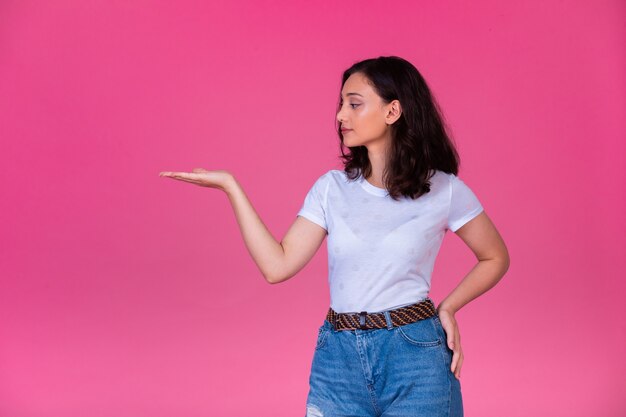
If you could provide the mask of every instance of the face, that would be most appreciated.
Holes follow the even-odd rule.
[[[397,99],[386,105],[368,83],[366,77],[359,73],[353,73],[346,81],[341,92],[341,107],[336,117],[342,128],[347,128],[351,130],[342,132],[345,146],[350,147],[358,146],[377,147],[385,147],[391,139],[390,125],[400,117],[401,111],[400,104]]]

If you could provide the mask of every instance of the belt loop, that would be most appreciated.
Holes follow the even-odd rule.
[[[359,328],[362,329],[366,329],[366,320],[367,312],[365,311],[361,311],[359,314]]]
[[[382,312],[384,314],[388,330],[392,330],[393,328],[393,323],[388,310],[386,310]]]

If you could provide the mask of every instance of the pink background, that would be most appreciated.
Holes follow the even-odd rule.
[[[4,1],[0,5],[0,121],[2,186],[0,205],[0,416],[303,416],[316,334],[328,307],[326,243],[300,274],[278,286],[267,285],[246,249],[228,200],[222,192],[157,176],[163,170],[226,169],[235,173],[266,225],[280,241],[316,178],[330,168],[340,168],[334,118],[342,71],[359,59],[394,54],[408,59],[421,71],[442,106],[462,158],[460,177],[474,190],[507,243],[513,263],[501,283],[457,312],[465,358],[461,379],[466,416],[617,416],[626,413],[624,347],[626,339],[624,304],[626,77],[626,4],[622,1],[428,2],[272,2]],[[448,232],[436,264],[431,295],[438,304],[475,264],[474,256],[457,236]]]

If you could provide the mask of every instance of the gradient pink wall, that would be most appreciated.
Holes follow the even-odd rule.
[[[3,1],[0,5],[0,120],[2,187],[0,203],[0,416],[303,416],[316,334],[328,307],[326,242],[311,263],[293,279],[274,287],[266,283],[247,252],[227,198],[219,191],[158,177],[162,170],[227,169],[235,173],[275,238],[283,237],[314,180],[328,169],[340,167],[334,121],[341,72],[358,59],[397,54],[413,62],[429,82],[444,111],[462,157],[461,177],[475,191],[509,246],[512,268],[496,287],[457,313],[465,356],[461,380],[467,416],[616,416],[625,414],[625,265],[626,6],[617,1],[435,2],[209,2]],[[475,259],[456,234],[447,233],[434,273],[431,297],[439,303],[473,266]]]

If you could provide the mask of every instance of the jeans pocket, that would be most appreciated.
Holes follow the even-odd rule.
[[[318,332],[315,350],[317,350],[324,346],[326,340],[329,333],[329,328],[324,323],[318,330]]]
[[[433,317],[433,323],[435,326],[439,334],[442,338],[443,340],[447,340],[447,334],[445,330],[442,325],[442,324],[438,315],[434,316]]]
[[[447,337],[447,333],[444,328],[439,317],[440,316],[434,316],[433,324],[434,324],[443,341],[443,349],[446,355],[446,359],[449,366],[451,363],[454,351],[448,346]]]
[[[423,347],[439,347],[444,342],[436,330],[435,326],[431,325],[432,317],[423,319],[416,322],[397,327],[397,330],[404,340],[412,345]]]

